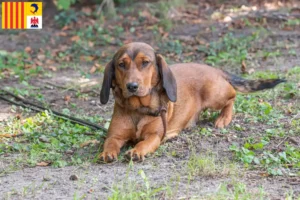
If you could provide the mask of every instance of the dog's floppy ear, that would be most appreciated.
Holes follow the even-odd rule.
[[[114,74],[114,69],[113,60],[106,65],[104,75],[102,86],[100,94],[100,101],[102,104],[106,104],[107,103],[109,99],[110,89],[112,86],[112,81]]]
[[[177,98],[177,87],[176,80],[172,72],[168,66],[162,55],[158,54],[156,54],[156,60],[160,76],[162,80],[163,86],[170,101],[175,102],[176,102]]]

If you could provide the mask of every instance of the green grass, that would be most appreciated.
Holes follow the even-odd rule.
[[[234,66],[238,64],[239,64],[240,67],[240,64],[247,59],[249,52],[249,50],[257,39],[259,38],[259,33],[255,32],[251,35],[238,36],[232,35],[234,34],[230,32],[220,38],[219,41],[214,41],[209,44],[209,47],[203,46],[199,46],[198,51],[203,52],[207,55],[206,56],[205,62],[213,66],[219,65],[228,66]]]
[[[139,174],[142,179],[142,182],[140,183],[137,181],[130,180],[128,176],[125,180],[124,180],[115,184],[110,188],[111,194],[108,198],[108,200],[131,200],[140,199],[145,200],[160,199],[160,197],[163,193],[167,193],[168,191],[170,194],[171,188],[168,186],[158,186],[155,184],[151,184],[148,178],[143,170],[139,170]]]
[[[55,167],[62,167],[68,165],[79,165],[85,162],[92,162],[98,152],[98,146],[81,148],[80,145],[87,141],[96,140],[100,142],[104,140],[101,137],[103,133],[98,131],[93,131],[86,127],[72,123],[68,121],[54,117],[46,111],[24,119],[12,119],[4,124],[0,123],[1,132],[12,135],[17,134],[25,134],[22,136],[14,138],[1,139],[3,140],[0,146],[0,156],[7,155],[12,155],[16,153],[19,155],[16,161],[21,166],[35,166],[41,162],[46,162]]]
[[[232,175],[237,174],[237,168],[238,168],[236,164],[227,160],[225,161],[218,158],[213,154],[211,153],[205,153],[207,154],[202,153],[198,155],[194,153],[193,152],[187,163],[187,169],[190,179],[194,179],[196,176],[207,177],[218,177]]]
[[[213,200],[225,200],[229,199],[238,200],[262,200],[267,199],[267,196],[263,188],[260,187],[256,188],[248,188],[247,185],[241,182],[237,182],[231,181],[233,182],[224,183],[219,186],[219,188],[216,193],[208,195],[204,197],[200,197],[199,199]]]
[[[45,71],[44,70],[42,66],[31,67],[34,64],[33,61],[29,60],[30,55],[25,52],[15,52],[11,53],[6,51],[0,51],[0,75],[0,79],[4,77],[5,72],[7,72],[8,76],[13,76],[18,77],[20,81],[27,80],[30,76],[34,76],[43,75]]]
[[[291,68],[286,74],[279,74],[281,77],[285,77],[288,81],[288,83],[282,84],[271,90],[244,95],[238,95],[235,104],[235,109],[236,115],[239,115],[239,122],[234,124],[232,128],[238,131],[244,130],[244,126],[247,127],[249,123],[254,128],[250,128],[251,135],[245,138],[242,144],[233,143],[229,149],[234,153],[236,159],[244,163],[246,167],[262,168],[269,175],[297,175],[296,172],[300,165],[300,148],[292,142],[289,138],[299,138],[300,133],[299,129],[300,119],[296,117],[299,113],[299,106],[296,99],[300,97],[299,89],[296,86],[300,79],[300,67]],[[278,74],[268,72],[259,72],[247,77],[248,78],[277,78]]]

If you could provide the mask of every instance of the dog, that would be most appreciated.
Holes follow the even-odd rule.
[[[195,125],[202,110],[208,109],[221,110],[220,114],[215,122],[215,128],[223,128],[231,122],[233,114],[233,106],[236,95],[236,91],[247,93],[275,87],[278,84],[286,81],[281,79],[257,80],[247,80],[221,70],[202,64],[190,63],[174,64],[169,67],[162,55],[156,53],[154,49],[149,45],[145,43],[134,42],[125,45],[117,51],[110,62],[106,65],[102,87],[100,94],[100,100],[103,105],[108,102],[111,88],[115,99],[113,114],[104,145],[103,152],[99,155],[99,159],[104,162],[111,162],[116,160],[122,146],[129,141],[133,141],[137,143],[134,148],[125,153],[126,157],[135,161],[142,161],[148,153],[152,153],[158,148],[162,141],[177,136],[180,131],[188,127]]]

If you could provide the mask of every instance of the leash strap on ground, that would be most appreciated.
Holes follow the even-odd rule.
[[[107,129],[97,124],[83,120],[64,114],[48,108],[42,107],[44,106],[37,105],[27,100],[26,100],[22,97],[15,95],[12,93],[8,91],[2,90],[0,90],[0,99],[1,99],[12,104],[26,108],[29,108],[37,112],[41,112],[45,110],[47,110],[54,115],[60,118],[71,121],[71,122],[79,124],[85,126],[87,126],[95,130],[101,130],[105,132],[107,132]],[[4,95],[2,94],[11,96],[20,101],[22,102],[16,102],[7,98],[3,96]]]

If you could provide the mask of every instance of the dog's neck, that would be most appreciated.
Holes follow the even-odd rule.
[[[136,114],[155,116],[158,116],[163,108],[166,109],[169,101],[163,89],[159,84],[158,86],[154,87],[148,95],[143,97],[133,96],[128,98],[124,98],[122,94],[122,90],[117,86],[113,88],[113,91],[116,103],[123,108],[132,112]]]

